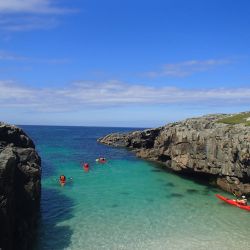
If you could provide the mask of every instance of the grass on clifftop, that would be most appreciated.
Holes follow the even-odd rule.
[[[244,113],[233,115],[229,117],[228,117],[218,120],[219,123],[232,124],[232,125],[237,124],[245,124],[246,126],[250,126],[250,112],[245,112],[247,113]]]

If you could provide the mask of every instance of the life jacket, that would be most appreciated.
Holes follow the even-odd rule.
[[[247,200],[245,199],[240,199],[242,200],[237,200],[237,203],[241,205],[247,205]]]
[[[66,181],[66,177],[63,175],[60,176],[60,181],[61,183],[65,183]]]
[[[86,169],[90,168],[89,167],[89,164],[88,163],[84,163],[83,167]]]

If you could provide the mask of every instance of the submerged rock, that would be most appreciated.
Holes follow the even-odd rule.
[[[34,238],[38,212],[39,211],[41,190],[41,160],[35,149],[33,141],[19,128],[6,124],[0,123],[0,249],[4,250],[15,249],[31,249]]]
[[[228,117],[228,115],[210,115],[202,117],[189,119],[181,122],[172,123],[162,127],[154,129],[150,129],[124,134],[111,134],[99,139],[98,141],[107,145],[127,147],[135,151],[137,156],[146,159],[161,163],[167,168],[177,172],[191,175],[198,178],[202,175],[211,180],[223,189],[229,192],[234,192],[238,194],[243,194],[250,195],[250,127],[243,124],[227,124],[219,122],[222,118]]]

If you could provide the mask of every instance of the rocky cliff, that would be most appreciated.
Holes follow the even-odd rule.
[[[131,149],[136,152],[137,156],[146,159],[162,163],[165,167],[174,171],[191,175],[198,178],[202,176],[208,179],[226,191],[242,194],[250,195],[250,127],[243,124],[225,124],[220,122],[223,117],[228,119],[229,115],[210,115],[205,117],[189,119],[181,122],[172,123],[162,127],[154,129],[150,129],[124,134],[111,134],[99,139],[99,142],[109,145],[126,147]]]
[[[39,210],[41,189],[40,178],[41,180],[41,162],[40,158],[35,150],[34,142],[20,129],[14,126],[4,124],[0,122],[0,249],[4,250],[15,249],[30,249],[34,238],[37,215]]]

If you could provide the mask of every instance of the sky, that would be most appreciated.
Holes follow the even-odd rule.
[[[141,127],[156,127],[171,122],[212,113],[232,113],[250,110],[250,1],[244,0],[74,0],[0,0],[0,120],[12,124],[55,125]]]

